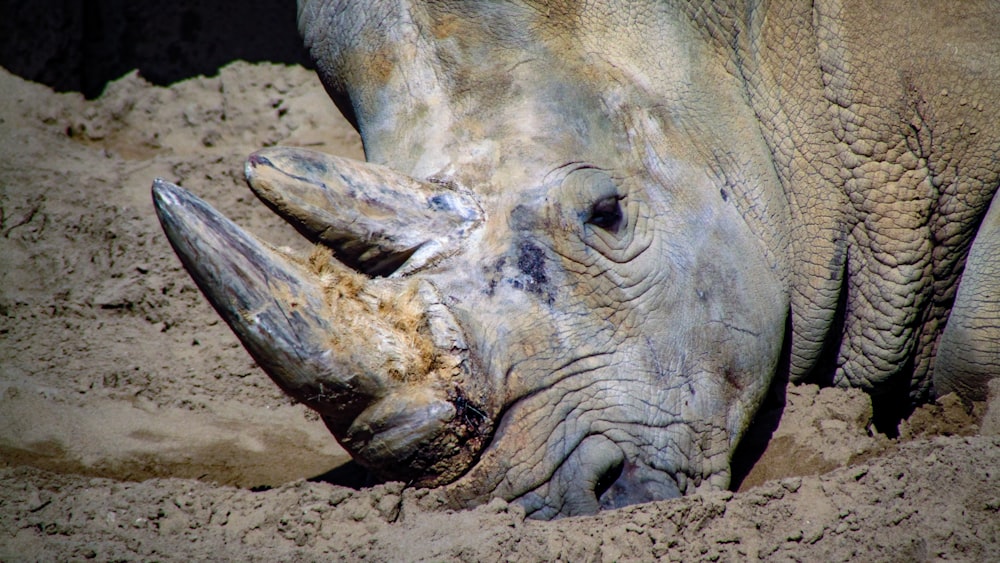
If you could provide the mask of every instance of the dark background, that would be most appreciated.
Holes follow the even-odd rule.
[[[79,91],[89,98],[99,96],[107,83],[136,68],[145,79],[162,86],[196,75],[215,75],[220,66],[236,59],[310,65],[297,30],[295,0],[160,0],[0,0],[0,66],[22,77],[48,85],[59,91]]]

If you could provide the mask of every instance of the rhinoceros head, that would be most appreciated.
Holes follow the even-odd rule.
[[[763,397],[779,358],[788,305],[782,266],[769,246],[784,218],[774,175],[738,83],[705,43],[677,22],[660,29],[658,61],[642,58],[649,36],[619,37],[613,25],[588,30],[588,19],[505,4],[372,4],[306,2],[299,18],[325,86],[362,134],[368,164],[293,148],[266,148],[248,158],[247,180],[260,199],[318,245],[310,258],[294,258],[259,241],[180,188],[158,181],[153,194],[163,226],[187,269],[257,361],[286,392],[320,413],[341,444],[362,464],[382,478],[440,487],[460,506],[499,496],[522,503],[534,517],[577,514],[729,484],[729,457]]]

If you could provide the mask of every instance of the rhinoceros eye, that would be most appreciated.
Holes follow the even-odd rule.
[[[616,233],[622,222],[623,216],[620,204],[620,197],[616,195],[604,198],[594,203],[590,211],[589,217],[585,222],[612,233]]]

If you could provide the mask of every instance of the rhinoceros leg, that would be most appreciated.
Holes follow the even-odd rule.
[[[990,379],[1000,374],[1000,196],[995,196],[972,245],[953,308],[940,341],[934,368],[934,381],[936,392],[940,396],[954,391],[966,400],[985,400]]]

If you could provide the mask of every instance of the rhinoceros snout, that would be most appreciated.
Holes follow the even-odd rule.
[[[470,357],[461,331],[433,285],[422,279],[372,279],[339,263],[323,245],[307,259],[290,256],[255,238],[183,188],[158,179],[151,187],[155,208],[169,241],[198,286],[261,367],[288,394],[320,413],[331,431],[357,460],[383,477],[432,486],[453,480],[471,463],[490,431],[493,416],[472,428],[461,414],[473,403],[479,412],[487,412],[485,393],[470,376]],[[289,182],[259,188],[282,214],[297,221],[322,241],[331,235],[336,242],[343,238],[319,227],[316,215],[338,211],[329,193],[315,188],[319,184]],[[274,156],[254,155],[248,169],[274,171]],[[333,225],[346,225],[344,217],[330,219]]]

